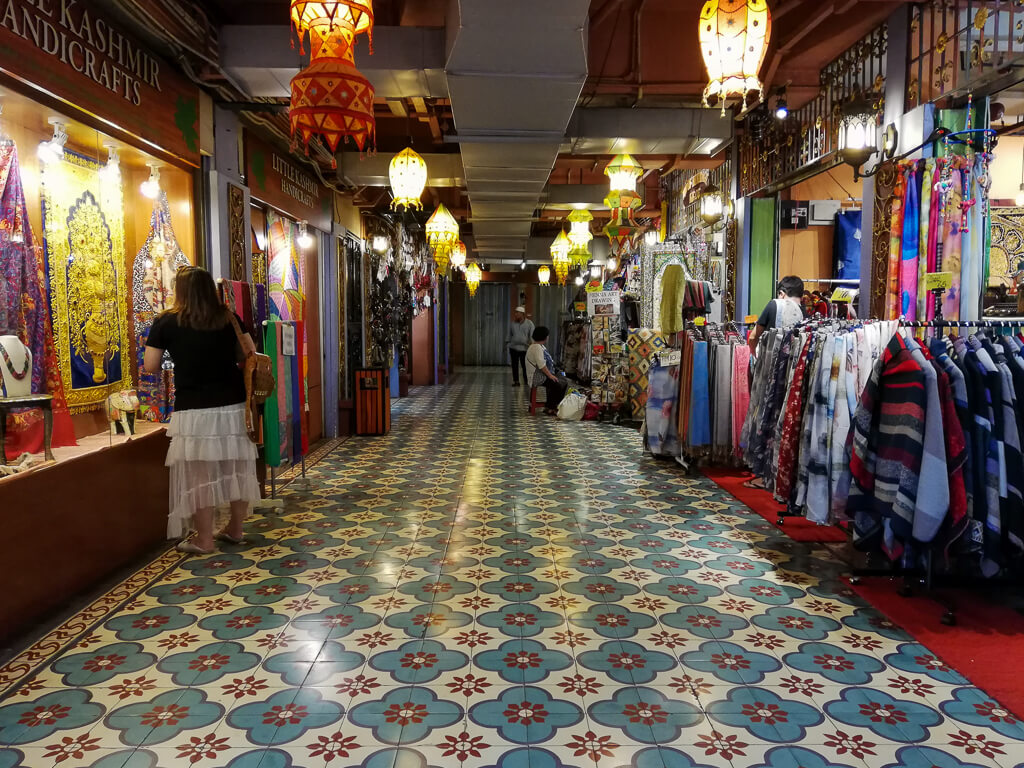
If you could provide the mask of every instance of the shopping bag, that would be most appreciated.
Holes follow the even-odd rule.
[[[578,421],[582,419],[585,411],[587,400],[585,396],[576,391],[570,390],[565,396],[559,405],[557,411],[558,418],[570,421]]]

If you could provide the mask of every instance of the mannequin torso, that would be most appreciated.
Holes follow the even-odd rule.
[[[0,397],[14,397],[31,395],[31,379],[32,359],[30,351],[23,345],[17,336],[0,336],[0,380],[2,384],[0,388]]]

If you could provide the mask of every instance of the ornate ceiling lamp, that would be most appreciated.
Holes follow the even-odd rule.
[[[590,230],[590,223],[593,219],[592,213],[585,209],[576,209],[567,217],[570,224],[570,231],[568,236],[571,246],[569,257],[571,262],[574,266],[585,267],[589,262],[591,257],[589,245],[593,239],[593,235]]]
[[[465,276],[467,287],[470,297],[474,297],[482,279],[482,272],[480,266],[476,262],[472,262],[466,267]]]
[[[537,272],[539,284],[545,286],[550,284],[551,270],[547,265],[543,265],[538,268]]]
[[[559,233],[553,242],[550,248],[552,263],[555,273],[557,281],[559,285],[566,285],[569,271],[572,263],[569,254],[572,246],[564,230]]]
[[[458,240],[453,248],[451,253],[450,266],[455,269],[462,269],[465,267],[467,258],[468,250],[463,241]]]
[[[292,136],[300,136],[308,152],[308,145],[314,136],[320,135],[334,154],[343,138],[351,137],[361,152],[369,144],[374,144],[375,122],[373,110],[374,88],[356,67],[354,60],[354,37],[361,32],[372,36],[373,17],[371,0],[322,0],[316,3],[305,0],[292,0],[291,7],[292,26],[302,49],[305,35],[309,33],[311,57],[310,65],[291,80],[290,124]]]
[[[306,33],[316,28],[321,29],[330,35],[336,32],[346,35],[350,46],[357,34],[367,33],[372,51],[372,34],[374,19],[372,0],[292,0],[290,13],[293,32],[299,41],[300,53],[305,53],[304,40]]]
[[[443,275],[447,270],[448,263],[459,239],[459,224],[443,204],[439,203],[437,208],[428,221],[425,228],[427,241],[433,251],[434,259],[439,273]]]
[[[702,9],[699,24],[699,41],[710,81],[703,94],[703,103],[706,108],[716,98],[724,115],[727,101],[734,97],[740,98],[745,108],[748,95],[755,92],[764,100],[763,86],[758,75],[766,54],[771,35],[771,14],[767,0],[707,0]]]
[[[411,148],[406,148],[392,159],[389,168],[389,178],[394,198],[391,204],[391,208],[396,210],[403,206],[409,209],[422,209],[421,197],[427,182],[428,174],[427,165],[421,156]]]
[[[641,206],[641,200],[636,191],[636,184],[643,172],[642,166],[627,153],[615,157],[604,170],[610,181],[610,191],[604,202],[612,211],[612,218],[603,230],[608,237],[616,254],[621,255],[627,246],[632,246],[640,229],[633,217],[633,211]]]

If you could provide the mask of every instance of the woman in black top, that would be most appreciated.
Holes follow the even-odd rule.
[[[251,504],[261,497],[255,469],[256,448],[247,436],[245,417],[246,392],[239,362],[248,350],[240,349],[229,310],[219,299],[213,279],[207,271],[193,266],[180,268],[176,276],[174,307],[156,317],[148,337],[144,361],[147,372],[158,373],[166,349],[174,363],[175,405],[168,432],[172,442],[165,463],[170,469],[170,510],[168,526],[169,539],[185,535],[191,518],[197,532],[192,540],[179,542],[178,551],[205,555],[215,550],[215,539],[239,544],[243,538],[242,524]],[[232,519],[226,528],[215,535],[213,529],[215,508],[230,502]]]

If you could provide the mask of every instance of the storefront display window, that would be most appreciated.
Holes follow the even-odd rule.
[[[0,269],[5,279],[0,310],[0,336],[12,336],[25,343],[33,358],[31,379],[3,394],[53,395],[52,445],[57,460],[125,439],[124,431],[147,431],[146,424],[168,421],[173,401],[170,370],[154,377],[141,373],[142,352],[153,317],[173,303],[173,277],[178,266],[194,262],[195,238],[192,172],[171,164],[14,91],[0,87],[0,186],[2,190]],[[4,466],[26,453],[44,453],[45,411],[26,409],[7,413]],[[12,341],[4,345],[9,357],[23,356]]]

